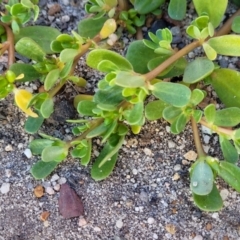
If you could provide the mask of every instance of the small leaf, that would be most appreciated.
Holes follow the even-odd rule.
[[[59,57],[60,61],[64,62],[65,63],[73,61],[75,57],[79,54],[80,51],[77,49],[67,49],[69,48],[65,49],[62,51],[61,52]]]
[[[100,34],[101,39],[105,39],[106,38],[110,36],[108,35],[110,35],[116,31],[117,25],[115,19],[111,18],[107,20],[106,21],[103,26],[101,30],[100,31],[99,36]]]
[[[218,27],[218,26],[222,21],[223,16],[227,7],[228,0],[212,0],[210,4],[209,1],[210,0],[193,0],[194,5],[196,10],[198,14],[198,16],[200,16],[204,14],[209,16],[209,19],[212,24],[213,24],[214,28]],[[216,9],[216,5],[217,7],[217,12]]]
[[[124,113],[124,115],[127,121],[130,125],[137,125],[141,119],[143,115],[143,108],[144,110],[143,102],[138,102],[140,103],[135,104],[131,110],[126,110]]]
[[[105,60],[109,60],[110,61],[117,66],[121,70],[132,70],[132,66],[130,62],[125,58],[119,54],[115,52],[109,50],[103,49],[95,49],[90,52],[87,57],[87,65],[95,69],[98,69],[98,65],[101,61]]]
[[[194,110],[192,114],[193,117],[197,123],[199,123],[202,117],[203,112],[200,110]]]
[[[101,135],[107,131],[109,126],[104,123],[100,124],[100,125],[96,127],[88,133],[86,137],[89,138],[93,138]]]
[[[92,140],[90,139],[87,140],[88,145],[86,154],[83,158],[82,156],[81,163],[81,165],[86,166],[87,166],[91,158],[92,146]]]
[[[176,134],[178,134],[183,131],[186,125],[189,120],[189,118],[183,113],[181,114],[175,119],[171,125],[171,133]]]
[[[49,146],[43,149],[41,157],[42,157],[42,161],[46,162],[57,161],[55,162],[60,162],[66,158],[68,153],[68,149],[64,148],[66,147],[58,146]]]
[[[160,100],[157,100],[155,101],[150,102],[146,105],[145,110],[145,115],[148,120],[156,120],[162,118],[162,114],[164,109],[167,105],[166,103]]]
[[[223,202],[218,190],[215,184],[213,184],[213,186],[212,191],[208,194],[203,196],[199,195],[193,193],[193,196],[194,202],[197,206],[199,208],[204,211],[219,211],[223,206]]]
[[[175,20],[183,20],[186,14],[186,9],[187,1],[185,0],[180,0],[182,1],[176,0],[170,0],[170,2],[168,6],[168,13],[171,18]]]
[[[203,91],[199,89],[194,89],[191,94],[191,98],[190,101],[193,105],[197,106],[201,101],[202,103],[202,99],[203,100],[205,96]]]
[[[149,70],[147,66],[149,61],[154,58],[159,57],[159,55],[155,53],[153,49],[151,49],[146,46],[145,45],[142,40],[138,40],[131,43],[128,48],[126,56],[127,60],[131,63],[135,72],[143,74],[144,74],[150,71]],[[147,57],[142,57],[140,56],[149,56]]]
[[[209,80],[217,94],[220,99],[225,105],[227,107],[240,107],[240,90],[239,92],[240,86],[240,77],[239,72],[231,69],[217,69],[213,71],[213,72],[210,76]]]
[[[218,126],[227,127],[231,127],[235,126],[240,123],[240,108],[234,107],[230,107],[232,108],[228,108],[217,111],[216,114],[214,121],[214,124]]]
[[[211,104],[207,106],[204,110],[204,114],[206,119],[208,123],[213,124],[215,120],[216,114],[216,109],[214,104]]]
[[[240,56],[240,36],[236,35],[226,35],[224,36],[216,37],[209,39],[207,43],[219,54],[223,55],[232,56]]]
[[[191,182],[190,187],[193,193],[199,195],[205,195],[210,194],[213,188],[214,177],[213,174],[211,167],[203,160],[199,160],[192,166],[191,173]]]
[[[217,56],[217,52],[207,43],[205,41],[203,44],[203,48],[205,52],[205,53],[207,56],[209,60],[215,60]]]
[[[238,16],[234,18],[233,21],[231,28],[233,32],[234,31],[236,33],[240,33],[240,16]]]
[[[154,85],[154,89],[152,92],[154,96],[160,99],[165,102],[177,107],[182,107],[186,105],[189,102],[191,94],[191,90],[187,87],[181,84],[175,83],[165,82],[161,82]]]
[[[54,104],[53,99],[49,98],[45,100],[42,104],[40,109],[41,115],[45,118],[49,118],[52,113],[53,113],[54,109]]]
[[[239,158],[238,153],[236,149],[231,143],[229,140],[224,137],[220,135],[220,143],[221,149],[223,153],[224,159],[228,162],[233,163],[237,163],[237,162]]]
[[[16,43],[15,48],[18,53],[28,58],[36,61],[39,62],[43,61],[44,58],[46,54],[42,48],[33,40],[31,38],[25,37],[21,39]]]
[[[188,64],[185,70],[183,77],[183,81],[190,84],[195,83],[203,79],[212,73],[214,69],[214,65],[213,62],[205,58],[197,58],[192,62]]]
[[[58,164],[59,163],[55,161],[49,162],[45,162],[41,160],[34,164],[30,171],[34,178],[37,179],[43,179],[49,175],[57,166]]]
[[[29,116],[26,121],[24,126],[24,130],[28,133],[33,134],[37,132],[40,128],[41,127],[43,122],[44,122],[44,118],[40,115],[42,114],[40,114],[39,113],[37,118]]]
[[[15,63],[11,65],[9,69],[15,73],[16,75],[17,76],[23,73],[24,77],[18,80],[18,82],[28,82],[33,81],[38,79],[43,75],[39,73],[38,73],[32,65],[21,63]]]
[[[163,118],[169,122],[171,122],[175,120],[182,112],[181,108],[178,108],[173,106],[170,106],[166,107],[163,111]]]
[[[99,71],[108,73],[110,72],[119,70],[118,66],[114,64],[114,63],[108,60],[104,60],[102,61],[98,64],[97,68]]]
[[[91,111],[95,108],[96,108],[97,104],[94,102],[87,100],[83,100],[79,102],[77,109],[78,113],[84,116],[92,116],[96,115]]]
[[[89,18],[81,20],[78,25],[78,32],[82,37],[91,38],[92,38],[98,34],[102,28],[102,27],[108,18],[106,17],[102,17],[97,19],[91,18]]]
[[[74,107],[77,108],[78,104],[80,101],[87,100],[92,101],[93,100],[93,96],[92,95],[78,94],[80,95],[76,95],[74,98]]]
[[[140,0],[136,0],[133,2],[134,8],[139,14],[145,14],[149,13],[153,11],[162,5],[165,1],[163,0],[150,0],[146,1]]]
[[[44,149],[45,148],[48,146],[51,146],[54,142],[54,141],[47,139],[36,139],[32,141],[31,141],[29,146],[31,150],[32,154],[36,155],[40,155]]]
[[[115,79],[115,84],[122,87],[129,88],[133,88],[144,87],[145,85],[145,79],[143,75],[137,75],[133,73],[129,72],[125,72],[121,71],[122,72],[118,72]]]
[[[44,87],[46,91],[48,91],[54,86],[57,81],[59,77],[60,71],[59,69],[54,69],[50,71],[47,75],[44,81]]]

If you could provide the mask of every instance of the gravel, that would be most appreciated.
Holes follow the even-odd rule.
[[[128,135],[124,146],[120,152],[116,167],[112,175],[104,181],[96,182],[90,177],[90,167],[82,167],[78,161],[70,158],[59,166],[50,177],[44,180],[34,180],[29,171],[31,167],[39,158],[35,156],[28,157],[24,152],[28,147],[30,141],[38,136],[31,136],[26,133],[23,128],[25,117],[14,105],[12,96],[8,96],[5,100],[0,102],[0,209],[0,240],[13,240],[17,239],[28,240],[63,240],[67,239],[106,240],[130,240],[171,239],[175,240],[236,239],[240,238],[239,224],[240,196],[222,181],[218,181],[217,185],[224,200],[225,207],[218,213],[208,213],[200,211],[193,203],[192,196],[189,189],[189,172],[190,162],[195,160],[193,141],[191,128],[187,126],[185,132],[177,136],[169,133],[169,125],[162,121],[155,121],[145,125],[139,135],[135,136]],[[58,1],[61,10],[52,16],[48,16],[48,11],[56,2],[40,0],[41,12],[38,23],[55,27],[64,32],[69,32],[73,29],[76,29],[77,23],[84,15],[82,8],[83,1],[64,0]],[[70,101],[72,89],[67,87],[66,92],[57,97],[56,110],[51,120],[46,122],[42,128],[44,132],[63,139],[72,126],[65,123],[65,119],[74,118],[76,114]],[[60,186],[66,182],[70,184],[81,198],[84,205],[84,215],[79,218],[65,219],[59,214],[58,203]],[[89,82],[87,91],[93,91],[98,80],[102,78],[100,74],[84,66],[82,59],[77,70],[79,76],[86,78]],[[220,156],[220,148],[213,135],[206,131],[205,135],[211,136],[204,148],[215,156]],[[38,184],[45,187],[45,194],[40,198],[36,198],[33,193],[34,189]],[[235,66],[236,59],[228,58],[222,58],[220,64]],[[183,28],[171,27],[171,30],[177,38],[184,33]],[[47,221],[42,222],[39,217],[43,211],[48,211],[50,215]],[[39,83],[25,85],[35,91]],[[186,21],[191,22],[194,16],[193,10]],[[182,45],[190,43],[189,39],[182,38]],[[190,54],[201,55],[201,51],[197,49]],[[99,149],[94,147],[94,153],[99,154]],[[158,20],[154,27],[164,23]],[[128,43],[128,39],[124,37],[123,42]],[[207,227],[211,223],[211,230]]]

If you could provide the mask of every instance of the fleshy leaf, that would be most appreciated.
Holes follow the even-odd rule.
[[[135,104],[131,110],[126,110],[124,113],[125,116],[127,121],[130,125],[137,125],[142,118],[143,114],[143,110],[144,106],[143,107],[143,102],[138,102],[140,103]]]
[[[31,141],[29,146],[31,150],[32,154],[36,155],[40,155],[44,149],[45,148],[48,146],[51,146],[54,142],[54,141],[47,139],[33,139],[35,140]]]
[[[193,196],[194,202],[197,206],[199,208],[204,211],[216,211],[220,210],[223,206],[223,202],[218,190],[215,184],[214,182],[212,190],[209,194],[203,196],[199,195],[193,193]]]
[[[238,153],[236,149],[231,143],[229,140],[224,137],[220,135],[220,143],[221,149],[223,153],[224,159],[228,162],[232,163],[236,163],[237,162],[239,158]]]
[[[187,87],[181,84],[176,83],[164,82],[160,82],[154,85],[154,89],[152,92],[154,96],[160,99],[165,102],[177,107],[182,107],[186,105],[189,101],[191,96],[191,90]]]
[[[46,91],[48,91],[54,86],[57,81],[59,77],[60,71],[59,69],[54,69],[50,71],[47,75],[44,81],[44,87]]]
[[[156,120],[162,118],[162,114],[164,109],[167,105],[166,103],[160,100],[157,100],[155,101],[150,102],[146,105],[145,110],[145,115],[148,120]]]
[[[121,71],[122,72],[118,72],[115,79],[115,84],[122,87],[127,88],[133,88],[144,87],[145,85],[145,79],[143,75],[137,75],[133,73],[129,72],[125,72]]]
[[[77,111],[82,115],[85,116],[92,116],[96,115],[91,111],[98,105],[96,103],[88,100],[84,100],[80,101],[77,107]]]
[[[55,161],[47,162],[45,162],[41,160],[34,164],[30,171],[34,178],[37,179],[43,179],[49,175],[57,166],[59,163]]]
[[[199,16],[204,15],[202,14],[208,15],[211,23],[213,24],[214,28],[218,27],[218,26],[221,22],[224,14],[227,7],[228,1],[226,0],[212,0],[210,3],[209,0],[193,0],[194,5],[197,12]],[[217,10],[216,8],[217,6]]]
[[[204,110],[204,114],[206,119],[208,123],[213,124],[215,120],[216,114],[216,109],[214,104],[211,104],[207,106]]]
[[[212,73],[214,69],[214,65],[212,61],[211,61],[206,58],[197,58],[192,62],[188,64],[185,70],[183,77],[183,81],[190,84],[195,83],[203,79]]]
[[[55,162],[60,162],[66,158],[68,153],[68,149],[64,148],[66,147],[58,146],[49,146],[43,149],[41,157],[42,157],[42,161],[46,162],[57,161]]]
[[[240,56],[240,36],[236,35],[226,35],[224,36],[215,37],[210,39],[209,39],[207,43],[219,54],[223,55],[232,56]]]
[[[185,18],[186,13],[186,9],[187,1],[185,0],[180,0],[182,1],[176,0],[170,0],[170,2],[168,6],[168,13],[171,18],[177,20],[183,20],[184,16]]]
[[[205,195],[210,194],[213,188],[214,177],[213,174],[211,167],[203,160],[199,160],[192,166],[190,176],[191,174],[191,180],[190,187],[193,193],[199,195]]]
[[[38,114],[38,117],[33,117],[29,116],[26,121],[24,127],[25,131],[31,134],[33,134],[37,132],[40,128],[43,122],[44,122],[44,118],[40,115],[42,114]]]
[[[42,104],[40,109],[41,115],[45,118],[49,118],[52,113],[53,113],[54,109],[54,104],[53,99],[49,98],[45,100]]]
[[[139,14],[146,14],[151,12],[161,6],[165,1],[166,0],[147,0],[149,1],[143,0],[136,0],[133,2],[134,8]]]
[[[240,108],[234,107],[230,107],[232,108],[227,108],[217,111],[216,110],[216,115],[214,120],[214,124],[218,126],[227,127],[231,127],[235,126],[240,123]]]
[[[109,50],[103,49],[95,49],[90,52],[87,57],[87,65],[95,69],[98,69],[98,65],[101,61],[105,60],[109,60],[110,61],[117,66],[121,70],[132,70],[132,66],[130,62],[119,54],[115,52]]]
[[[240,33],[240,16],[238,16],[234,18],[233,21],[231,28],[233,32],[234,31],[236,33]]]

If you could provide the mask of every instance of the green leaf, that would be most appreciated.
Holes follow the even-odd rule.
[[[227,127],[231,127],[235,126],[240,123],[240,108],[234,107],[230,107],[232,108],[228,108],[217,111],[216,114],[214,121],[214,124],[218,126]]]
[[[237,149],[233,146],[229,140],[224,137],[220,135],[220,143],[221,149],[223,153],[224,159],[228,162],[233,163],[237,163],[239,157],[238,154]]]
[[[111,105],[116,106],[124,100],[124,96],[123,98],[122,93],[123,88],[115,85],[115,86],[112,87],[107,89],[108,90],[98,90],[96,94],[94,96],[94,102],[96,102],[98,104],[107,104]]]
[[[170,2],[168,6],[168,13],[171,18],[177,20],[183,20],[186,14],[186,7],[187,1],[185,0],[180,0],[182,1],[176,0],[170,0]]]
[[[77,109],[78,113],[84,116],[92,116],[96,115],[91,111],[95,108],[96,108],[97,104],[94,102],[87,100],[84,100],[80,101],[77,107]]]
[[[108,123],[108,128],[105,133],[104,133],[102,137],[103,137],[101,143],[104,143],[109,137],[114,131],[115,133],[115,130],[118,124],[118,121],[117,120],[113,120],[109,125]]]
[[[150,102],[146,105],[145,110],[145,117],[149,120],[156,120],[162,118],[162,114],[164,109],[167,105],[166,103],[160,100],[157,100],[155,101]]]
[[[24,130],[28,133],[33,134],[37,132],[40,128],[44,120],[44,118],[40,115],[42,114],[38,114],[38,117],[36,118],[32,118],[34,117],[29,116],[26,121],[24,126]]]
[[[53,52],[50,47],[51,42],[56,39],[57,36],[60,35],[60,32],[55,28],[50,27],[46,26],[29,26],[27,27],[21,28],[19,33],[16,35],[15,36],[15,43],[19,41],[21,39],[25,37],[28,37],[35,41],[43,50],[45,53],[49,54],[53,53]]]
[[[205,117],[208,123],[213,124],[215,120],[216,114],[216,109],[214,104],[212,104],[208,105],[206,108],[205,106],[204,113]]]
[[[50,71],[47,75],[44,81],[44,87],[46,91],[48,91],[54,86],[58,79],[60,74],[60,70],[58,69],[54,69]]]
[[[168,82],[160,82],[156,84],[155,84],[152,92],[154,96],[160,99],[165,102],[177,107],[183,107],[189,102],[191,95],[191,90],[187,87],[181,84]]]
[[[197,206],[199,208],[204,211],[219,211],[223,206],[223,202],[218,190],[215,184],[213,184],[213,186],[212,191],[208,194],[203,196],[199,195],[193,193],[193,198],[194,202]]]
[[[81,165],[86,166],[87,166],[91,158],[92,146],[92,140],[90,139],[87,140],[88,145],[86,154],[83,158],[82,156],[81,163]]]
[[[213,174],[211,167],[204,161],[206,160],[199,160],[192,166],[190,176],[191,174],[191,180],[190,187],[193,193],[199,195],[205,195],[210,194],[213,188],[214,177]]]
[[[93,138],[101,135],[107,131],[109,126],[109,124],[107,125],[104,123],[101,124],[89,132],[86,137],[89,138]]]
[[[49,98],[45,100],[42,104],[40,109],[41,115],[45,118],[49,118],[52,113],[54,110],[54,104],[53,99]]]
[[[65,62],[63,63],[71,62],[73,61],[75,57],[79,54],[79,50],[77,49],[66,49],[62,50],[59,57],[60,61]]]
[[[211,61],[206,58],[197,58],[192,62],[188,64],[185,70],[183,77],[183,81],[190,84],[195,83],[203,79],[212,73],[214,69],[214,65],[212,61]]]
[[[45,162],[41,160],[34,164],[30,171],[34,178],[37,179],[42,179],[46,177],[55,169],[58,164],[59,163],[55,161],[49,162]]]
[[[31,141],[29,146],[31,150],[32,154],[37,155],[38,155],[42,154],[42,152],[47,146],[51,146],[54,142],[54,141],[47,139],[36,139],[32,141]]]
[[[211,60],[215,60],[217,56],[217,53],[208,43],[204,42],[203,45],[202,45],[206,55],[207,55],[208,59]]]
[[[131,72],[125,72],[121,71],[116,74],[115,83],[116,85],[127,88],[133,88],[144,87],[146,83],[145,81],[145,77],[142,75],[136,75],[135,73]]]
[[[207,43],[219,54],[223,55],[232,56],[240,56],[240,36],[236,35],[226,35],[224,36],[216,37],[209,39]]]
[[[170,106],[166,107],[163,111],[163,118],[169,122],[171,122],[175,120],[182,112],[181,108],[178,108],[173,106]]]
[[[203,112],[200,110],[194,110],[192,114],[193,117],[197,123],[199,123],[202,117]]]
[[[147,66],[149,61],[154,58],[159,57],[159,55],[155,53],[154,54],[154,50],[149,48],[146,46],[145,45],[142,40],[138,40],[131,43],[128,48],[126,56],[127,60],[131,63],[135,72],[143,74],[144,74],[150,71],[149,70]],[[141,57],[143,56],[148,56],[146,57]]]
[[[237,166],[231,163],[225,161],[221,161],[219,164],[218,169],[215,170],[217,170],[217,174],[222,178],[232,187],[237,191],[240,192],[240,168]]]
[[[134,5],[134,9],[140,14],[145,14],[149,13],[153,11],[162,5],[165,1],[166,0],[134,0],[133,5]]]
[[[213,24],[214,28],[218,27],[218,26],[222,21],[223,16],[227,7],[228,1],[226,0],[212,0],[210,3],[209,0],[193,0],[194,5],[197,12],[199,16],[204,15],[202,14],[208,15],[211,23]]]
[[[105,22],[108,18],[106,17],[102,17],[97,19],[90,18],[84,19],[79,22],[78,27],[78,32],[82,37],[91,38],[92,38],[98,34],[102,28]]]
[[[62,78],[62,79],[67,77],[71,70],[71,69],[73,62],[74,61],[70,61],[66,62],[64,67],[60,72],[59,77]]]
[[[127,121],[130,125],[137,125],[142,118],[143,114],[144,107],[143,102],[138,102],[140,103],[135,104],[132,109],[128,110],[127,109],[124,113],[124,115]]]
[[[42,161],[46,162],[57,161],[55,162],[60,162],[66,158],[68,153],[68,149],[64,148],[66,147],[58,146],[49,146],[43,149],[41,157],[42,157]]]
[[[33,40],[31,38],[25,37],[21,39],[16,43],[15,48],[18,53],[28,58],[36,61],[39,62],[43,61],[44,58],[46,54],[42,48]]]
[[[231,69],[216,69],[210,76],[209,80],[217,94],[220,99],[225,105],[227,107],[240,107],[240,90],[239,92],[240,86],[240,77],[239,72]]]
[[[22,79],[16,80],[19,82],[28,82],[33,81],[38,79],[43,75],[39,73],[38,73],[32,65],[21,63],[15,63],[11,65],[9,69],[15,73],[16,75],[17,76],[21,74],[24,74],[24,76]]]
[[[100,62],[104,60],[108,60],[110,61],[117,66],[118,66],[119,69],[124,71],[125,70],[132,70],[132,66],[130,62],[125,58],[119,54],[115,52],[109,50],[103,49],[94,49],[96,50],[92,50],[88,55],[86,61],[88,66],[89,66],[95,69],[98,69],[98,66]]]
[[[236,33],[240,33],[240,16],[238,16],[234,18],[233,21],[231,28],[233,32],[234,31]]]
[[[194,105],[196,106],[204,99],[205,95],[203,91],[199,89],[194,89],[191,94],[190,102]]]
[[[119,70],[118,66],[114,64],[114,63],[108,60],[104,60],[102,61],[98,64],[97,68],[99,71],[108,73],[110,72]]]
[[[172,122],[171,127],[171,133],[176,134],[178,134],[183,131],[186,125],[189,120],[189,117],[188,117],[183,113],[181,114]]]

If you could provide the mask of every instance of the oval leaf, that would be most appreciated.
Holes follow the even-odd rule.
[[[240,108],[234,107],[230,107],[232,108],[221,109],[223,110],[216,111],[215,119],[214,120],[214,124],[218,126],[227,127],[231,127],[235,126],[240,123]]]
[[[149,120],[156,120],[162,118],[162,114],[164,109],[167,105],[166,103],[160,100],[155,100],[157,101],[150,102],[146,105],[145,110],[145,117]]]
[[[42,156],[41,154],[42,160],[42,161],[47,162],[49,162],[54,161],[59,162],[65,159],[68,153],[68,149],[65,148],[60,146],[47,146],[42,152]]]
[[[183,81],[190,84],[195,83],[201,80],[206,77],[212,73],[214,69],[214,65],[212,61],[211,61],[206,58],[198,58],[192,62],[188,64],[184,72],[183,79]]]
[[[191,96],[191,92],[189,88],[181,84],[176,83],[164,82],[160,82],[154,85],[154,89],[152,92],[154,96],[160,99],[165,102],[177,107],[182,107],[186,105],[189,101]]]
[[[170,0],[170,2],[168,6],[168,13],[171,18],[177,20],[183,20],[184,16],[185,18],[186,13],[186,9],[187,1],[185,0],[180,0],[182,1],[176,0]]]
[[[41,154],[45,147],[46,148],[47,146],[51,146],[54,142],[54,141],[47,139],[36,139],[32,141],[31,142],[29,146],[31,150],[32,154],[37,155]]]
[[[52,113],[53,113],[54,109],[54,104],[53,99],[49,99],[51,98],[47,99],[42,103],[40,110],[41,114],[44,118],[49,118]]]
[[[144,87],[145,85],[145,79],[143,75],[137,75],[131,72],[118,72],[115,79],[115,84],[122,87],[129,88],[133,88]]]
[[[59,69],[54,69],[50,71],[47,75],[44,82],[44,87],[46,91],[48,91],[54,86],[57,81],[59,77],[60,71]]]

